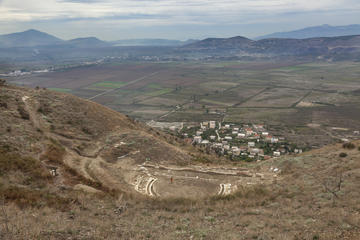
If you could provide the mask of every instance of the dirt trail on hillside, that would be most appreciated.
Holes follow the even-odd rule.
[[[65,154],[63,158],[63,164],[71,168],[84,177],[94,182],[98,182],[110,189],[116,189],[136,192],[147,196],[164,198],[171,197],[186,197],[190,198],[203,197],[211,195],[228,195],[235,191],[240,186],[252,184],[267,184],[272,182],[274,178],[272,174],[260,170],[256,171],[247,169],[227,166],[213,166],[191,165],[184,167],[176,166],[176,161],[181,161],[182,157],[176,160],[172,158],[182,155],[184,160],[188,160],[188,153],[183,149],[178,148],[166,142],[160,142],[152,135],[145,131],[122,130],[115,130],[103,133],[96,138],[82,134],[77,134],[68,129],[64,131],[51,128],[50,124],[39,110],[40,104],[36,97],[29,94],[22,97],[25,107],[34,128],[42,132],[44,141],[55,141],[62,144]],[[116,155],[115,160],[106,159],[109,153],[116,152],[122,148],[130,150],[122,154]],[[66,182],[60,165],[56,182],[60,184]],[[43,145],[42,153],[46,151],[46,145]],[[86,190],[88,188],[79,186],[77,188]],[[67,146],[61,143],[68,143]],[[169,157],[172,161],[166,160]]]

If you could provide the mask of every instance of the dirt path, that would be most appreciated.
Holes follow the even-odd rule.
[[[268,87],[266,88],[265,88],[261,90],[255,94],[243,100],[238,103],[235,104],[231,107],[237,107],[243,104],[256,97],[268,90],[273,89],[269,87]]]
[[[129,82],[125,84],[120,87],[112,89],[105,91],[102,93],[96,95],[89,98],[88,99],[88,100],[92,100],[96,98],[107,94],[118,90],[129,85],[139,82],[149,77],[156,75],[156,74],[160,72],[159,71],[155,72],[154,72],[150,74],[134,80]]]

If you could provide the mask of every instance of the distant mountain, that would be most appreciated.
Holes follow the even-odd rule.
[[[210,49],[229,49],[242,48],[246,48],[250,46],[254,41],[244,37],[238,36],[230,38],[208,38],[201,41],[199,41],[183,46],[184,49],[195,49],[199,50]]]
[[[4,35],[0,35],[0,47],[4,48],[19,47],[34,47],[36,46],[55,45],[64,43],[64,41],[58,38],[53,36],[46,33],[31,29],[27,31],[15,33]]]
[[[227,57],[269,57],[292,56],[327,58],[356,59],[360,59],[360,35],[355,36],[346,36],[326,38],[291,39],[272,38],[255,41],[243,37],[223,38],[210,38],[178,48],[179,53],[180,52],[202,53],[208,56]]]
[[[192,39],[185,41],[176,40],[160,39],[129,39],[127,40],[121,40],[110,42],[115,46],[180,46],[192,43],[198,41]]]
[[[67,41],[67,43],[73,46],[80,48],[84,48],[99,47],[110,47],[111,45],[110,43],[103,41],[95,37],[89,37],[87,38],[78,38]]]
[[[255,38],[257,40],[271,38],[285,38],[302,39],[318,37],[332,37],[341,36],[356,35],[360,35],[360,25],[335,26],[326,25],[322,25],[320,26],[316,26],[288,32],[279,32],[267,35],[262,36]]]

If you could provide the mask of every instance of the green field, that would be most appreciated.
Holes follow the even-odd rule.
[[[323,132],[318,136],[319,142],[323,141],[320,135],[325,135],[334,127],[344,127],[354,130],[358,130],[360,123],[360,62],[315,62],[307,63],[230,61],[224,62],[219,61],[207,63],[199,62],[143,63],[131,63],[115,65],[107,64],[96,67],[96,71],[90,67],[76,70],[76,74],[81,76],[70,82],[68,78],[72,70],[63,73],[47,74],[47,85],[54,84],[53,90],[64,92],[70,92],[84,98],[100,95],[92,100],[141,120],[172,121],[198,122],[208,120],[221,120],[240,123],[259,122],[272,125],[288,137],[298,138],[302,141],[309,141],[309,133],[318,131],[307,126],[319,125]],[[29,75],[18,79],[21,83],[34,81],[34,86],[37,79]],[[297,129],[306,129],[300,132],[308,134],[301,135]],[[334,134],[340,139],[342,136]],[[317,144],[312,142],[308,144]]]
[[[61,88],[49,88],[49,89],[54,91],[67,93],[71,93],[73,91],[71,89]]]

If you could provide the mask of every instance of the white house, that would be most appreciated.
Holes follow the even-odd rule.
[[[237,135],[238,133],[238,131],[232,131],[233,136],[234,135]]]
[[[215,140],[216,138],[216,136],[212,135],[210,137],[211,140]]]
[[[234,149],[236,150],[232,150],[233,154],[233,155],[238,156],[240,155],[241,151],[238,149]]]
[[[243,138],[246,136],[244,133],[238,133],[238,137]]]
[[[226,150],[230,150],[230,146],[228,145],[224,145],[224,149]]]
[[[255,142],[248,142],[248,147],[255,147]]]
[[[225,136],[225,138],[223,139],[228,140],[232,140],[232,137],[230,136]]]
[[[262,132],[262,136],[268,136],[270,134],[267,132]]]
[[[209,140],[202,140],[201,144],[209,144]]]
[[[194,142],[199,143],[201,143],[202,139],[202,137],[200,136],[195,136],[194,138]]]
[[[214,129],[216,126],[216,122],[214,121],[210,121],[209,126],[210,129]]]
[[[201,131],[196,131],[196,135],[199,136],[204,133]]]
[[[282,154],[278,151],[274,151],[273,154],[274,156],[278,157]]]
[[[260,149],[256,148],[252,148],[250,151],[250,153],[254,154],[258,154],[260,151]]]

